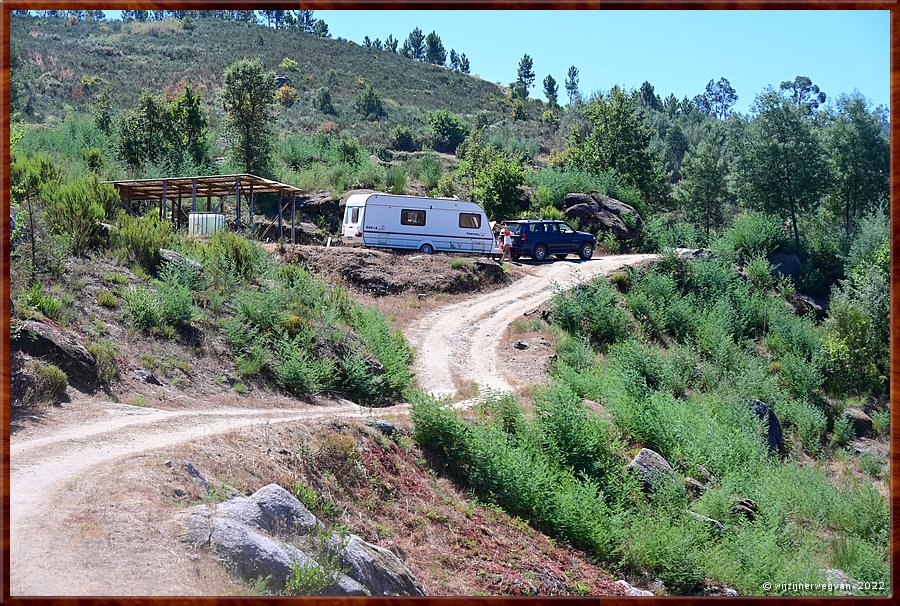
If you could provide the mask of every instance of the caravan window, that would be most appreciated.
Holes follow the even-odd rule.
[[[360,207],[347,207],[347,217],[346,222],[351,223],[357,223],[359,219],[359,215]]]
[[[417,210],[403,209],[401,212],[401,225],[424,226],[426,221],[426,212],[423,210]]]
[[[459,218],[459,228],[480,228],[481,222],[481,215],[473,213],[460,213]]]

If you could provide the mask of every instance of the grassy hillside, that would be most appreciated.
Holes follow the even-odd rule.
[[[386,133],[394,124],[423,125],[429,112],[444,108],[458,114],[473,116],[479,112],[502,113],[505,89],[493,83],[449,69],[414,61],[386,51],[372,50],[347,41],[321,38],[309,34],[220,20],[197,20],[191,30],[184,30],[180,21],[112,23],[80,22],[73,26],[66,20],[16,16],[11,23],[14,86],[20,107],[28,121],[45,122],[63,116],[66,107],[87,111],[95,94],[105,84],[111,84],[114,103],[121,108],[130,107],[142,91],[179,93],[184,82],[192,83],[210,110],[211,127],[216,128],[223,109],[217,99],[222,87],[222,73],[239,57],[260,57],[265,67],[289,78],[301,97],[294,106],[281,112],[279,128],[289,131],[311,130],[324,119],[335,120],[342,129],[352,128],[358,136]],[[352,108],[352,100],[369,83],[383,96],[388,116],[380,122],[368,123]],[[338,115],[329,117],[313,109],[311,101],[316,88],[329,87]],[[286,57],[299,65],[286,71],[278,68]]]

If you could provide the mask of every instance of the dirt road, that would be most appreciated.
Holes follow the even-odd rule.
[[[282,407],[217,408],[168,411],[95,401],[72,403],[94,411],[89,420],[59,428],[36,430],[34,437],[12,436],[10,447],[10,554],[12,595],[106,595],[187,594],[199,589],[179,584],[182,561],[161,541],[146,540],[142,543],[107,545],[102,555],[83,546],[67,514],[85,504],[72,488],[80,480],[121,461],[196,439],[259,425],[340,417],[364,417],[372,411],[349,403],[331,406],[289,405]],[[406,332],[417,351],[414,369],[419,386],[438,394],[452,393],[463,381],[474,381],[483,387],[507,390],[513,388],[496,374],[496,338],[509,324],[551,297],[554,282],[563,287],[622,267],[652,259],[654,255],[631,255],[601,258],[586,262],[560,262],[526,267],[529,274],[500,291],[474,297],[427,314]],[[383,414],[406,414],[405,405],[377,412]],[[102,503],[102,494],[89,496]]]
[[[508,391],[514,388],[497,371],[497,348],[498,338],[509,324],[523,317],[523,313],[537,308],[552,296],[554,283],[565,289],[600,275],[607,275],[620,268],[653,260],[658,255],[637,254],[594,258],[589,261],[568,261],[526,266],[530,273],[507,288],[490,293],[471,297],[465,301],[441,308],[424,316],[407,330],[407,336],[416,349],[414,371],[418,386],[438,396],[453,394],[464,383],[473,382],[486,389]]]

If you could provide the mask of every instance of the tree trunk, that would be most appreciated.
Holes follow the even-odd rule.
[[[796,207],[793,198],[789,199],[790,205],[791,219],[797,253],[799,254],[800,248],[799,232],[798,229],[796,213]]]

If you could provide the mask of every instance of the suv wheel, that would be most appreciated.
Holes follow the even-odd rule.
[[[588,260],[592,257],[594,250],[593,245],[589,242],[585,242],[581,247],[579,251],[579,255],[582,260]]]
[[[534,247],[531,257],[535,261],[541,262],[545,260],[547,256],[547,249],[546,245],[539,244]]]

